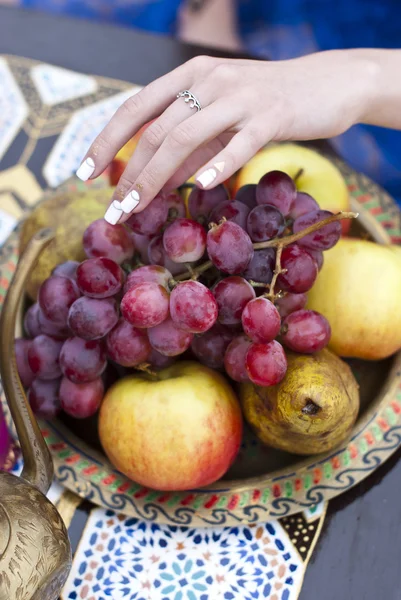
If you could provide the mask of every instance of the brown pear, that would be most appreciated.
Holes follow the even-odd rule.
[[[240,398],[245,418],[259,439],[267,445],[296,454],[309,455],[329,451],[341,444],[350,434],[357,417],[359,408],[359,389],[350,367],[329,350],[325,349],[313,355],[304,355],[293,353],[287,353],[288,369],[285,377],[278,385],[267,387],[260,387],[251,383],[245,383],[240,385]]]

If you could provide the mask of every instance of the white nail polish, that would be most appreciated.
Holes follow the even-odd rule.
[[[128,214],[132,212],[136,207],[139,203],[140,197],[137,191],[133,190],[122,200],[121,205],[121,209],[122,209],[124,213]]]
[[[95,169],[95,164],[92,158],[88,157],[80,166],[76,172],[76,176],[83,181],[87,181],[89,178],[93,173]]]
[[[214,166],[221,174],[224,171],[225,163],[224,161],[216,163],[215,162]]]
[[[202,186],[204,188],[211,184],[213,182],[217,175],[216,170],[212,168],[209,168],[200,175],[197,178],[197,180]]]
[[[123,213],[120,202],[114,200],[109,207],[106,212],[104,216],[104,219],[110,224],[114,225],[118,223]]]

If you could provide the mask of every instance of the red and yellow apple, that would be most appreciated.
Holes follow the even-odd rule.
[[[114,384],[107,393],[101,406],[99,418],[99,435],[105,453],[116,468],[130,478],[147,487],[160,490],[186,490],[208,485],[222,477],[234,460],[240,447],[242,434],[242,415],[237,397],[227,381],[221,374],[195,362],[179,362],[159,372],[156,377],[143,373],[126,377]]]
[[[281,170],[294,178],[302,168],[302,174],[296,179],[296,186],[298,190],[309,194],[316,200],[321,208],[335,213],[349,210],[349,192],[345,181],[339,169],[328,159],[317,152],[307,147],[289,143],[273,144],[258,152],[239,172],[234,187],[234,191],[247,184],[258,183],[262,176],[266,173],[273,170]],[[349,230],[350,221],[344,219],[342,223],[344,232]]]
[[[108,169],[109,182],[111,186],[116,186],[127,164],[134,152],[143,133],[152,121],[150,121],[143,126],[119,151],[111,163]]]

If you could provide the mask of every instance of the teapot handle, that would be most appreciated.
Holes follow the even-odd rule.
[[[37,261],[41,252],[54,239],[54,232],[50,229],[42,229],[33,236],[19,260],[17,268],[7,293],[2,309],[0,321],[0,373],[5,394],[17,432],[23,456],[24,465],[21,478],[33,485],[45,495],[51,484],[53,477],[53,465],[51,456],[26,397],[18,374],[14,349],[14,344],[16,321],[21,301],[23,297],[26,280]]]

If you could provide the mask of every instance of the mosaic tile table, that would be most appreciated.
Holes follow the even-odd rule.
[[[294,600],[298,597],[307,564],[320,533],[326,510],[325,504],[316,506],[314,510],[261,525],[202,529],[157,525],[131,518],[91,505],[55,483],[50,490],[50,497],[57,505],[69,529],[74,553],[73,567],[62,595],[62,600],[84,599],[89,600],[123,599],[136,600],[247,600],[262,598],[273,600]],[[0,169],[0,241],[0,246],[23,217],[38,201],[46,188],[54,188],[69,178],[76,169],[85,150],[119,105],[140,88],[120,81],[84,75],[27,59],[0,56]],[[10,157],[14,157],[11,166],[3,170],[4,163],[10,164]]]

